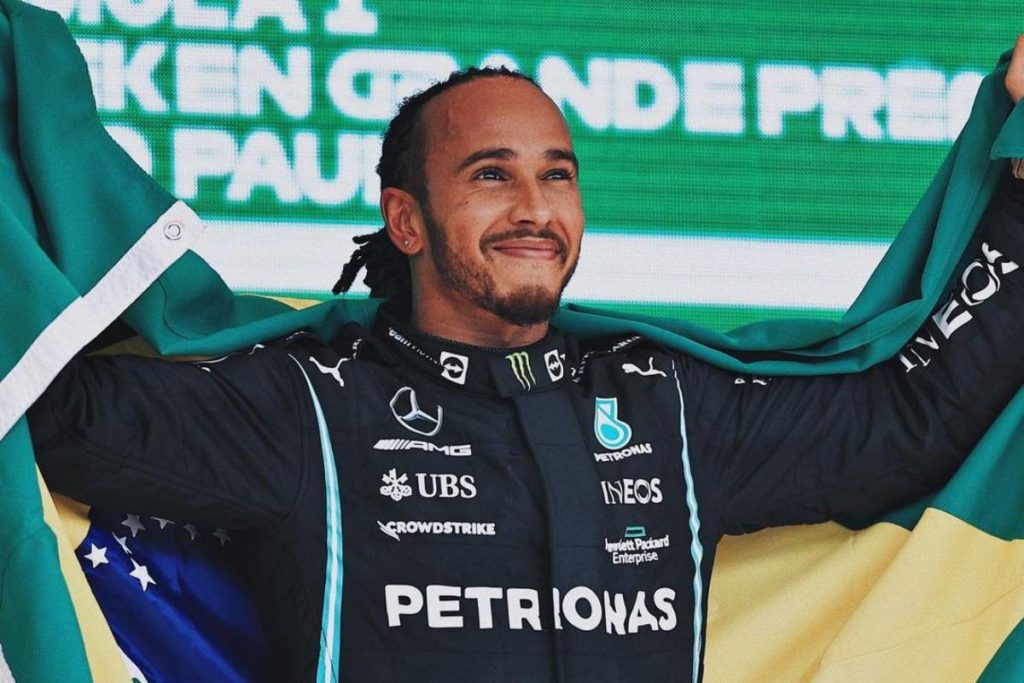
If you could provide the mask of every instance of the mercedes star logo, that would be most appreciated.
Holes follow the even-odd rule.
[[[441,406],[437,406],[436,417],[429,414],[420,408],[415,391],[410,387],[406,386],[399,389],[390,401],[390,408],[397,421],[408,430],[424,436],[435,436],[441,428],[443,416],[443,410]]]

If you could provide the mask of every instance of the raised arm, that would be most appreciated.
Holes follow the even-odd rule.
[[[287,355],[263,350],[253,355],[239,354],[209,363],[180,363],[123,355],[79,358],[66,368],[28,413],[39,467],[52,489],[89,504],[232,528],[272,524],[287,515],[297,494],[309,431],[304,401]]]
[[[775,525],[816,522],[842,515],[878,513],[906,503],[934,489],[948,478],[1024,381],[1024,258],[1024,181],[1008,178],[997,191],[980,225],[981,243],[931,317],[896,357],[859,374],[810,377],[743,377],[688,360],[689,416],[693,451],[707,454],[702,463],[720,493],[715,503],[728,532],[744,532]]]

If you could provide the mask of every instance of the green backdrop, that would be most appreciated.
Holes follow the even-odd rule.
[[[1014,2],[666,2],[628,3],[557,0],[442,2],[438,0],[238,0],[39,0],[65,16],[89,63],[100,113],[112,133],[159,182],[192,205],[212,226],[198,249],[236,290],[326,297],[351,249],[349,237],[378,227],[376,165],[380,133],[399,99],[458,67],[484,63],[512,64],[535,77],[563,109],[574,133],[588,222],[583,260],[569,298],[638,310],[680,313],[719,329],[765,315],[837,314],[850,302],[921,193],[966,118],[977,84],[1016,36]]]

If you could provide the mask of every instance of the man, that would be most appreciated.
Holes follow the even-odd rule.
[[[90,503],[238,529],[252,586],[275,648],[276,680],[418,681],[563,681],[700,680],[710,570],[721,535],[886,509],[924,493],[946,478],[1024,379],[1019,341],[1024,333],[1024,188],[1007,179],[983,220],[980,257],[965,268],[957,306],[972,306],[972,327],[952,336],[927,367],[908,373],[896,359],[853,377],[741,378],[633,337],[583,343],[547,325],[578,258],[583,224],[577,165],[566,125],[555,105],[531,82],[518,75],[486,71],[458,75],[405,104],[386,135],[381,169],[385,232],[369,239],[341,285],[365,262],[371,287],[390,296],[371,331],[353,325],[326,342],[301,333],[254,351],[191,366],[127,357],[85,358],[66,370],[30,415],[41,466],[51,486]],[[1015,102],[1024,90],[1019,46],[1007,81]],[[927,324],[950,327],[959,319],[948,314]]]

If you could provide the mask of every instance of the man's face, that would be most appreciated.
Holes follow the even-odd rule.
[[[425,106],[420,124],[426,151],[427,202],[420,206],[427,231],[426,257],[416,286],[437,288],[434,293],[462,306],[469,304],[519,326],[545,322],[553,313],[577,262],[583,227],[583,215],[577,179],[577,167],[567,126],[554,103],[529,82],[493,76],[457,86]]]

